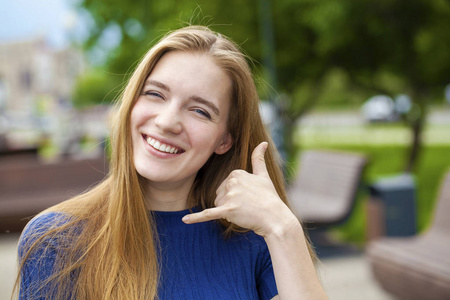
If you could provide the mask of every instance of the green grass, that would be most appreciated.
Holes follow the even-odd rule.
[[[417,213],[417,223],[420,232],[429,226],[433,214],[440,183],[446,171],[450,166],[450,144],[442,145],[429,145],[425,147],[419,160],[415,174],[417,193],[417,201],[416,205]],[[364,180],[365,184],[370,184],[382,177],[398,174],[402,171],[405,160],[407,148],[405,145],[334,145],[304,145],[303,149],[317,148],[326,149],[332,149],[362,153],[366,155],[369,159],[369,163],[365,171]],[[343,240],[361,245],[365,243],[366,218],[365,207],[366,202],[369,196],[366,192],[360,192],[353,212],[351,216],[344,224],[334,227],[331,232]]]
[[[408,145],[411,140],[411,132],[403,124],[394,123],[392,124],[367,124],[360,126],[351,125],[337,126],[326,125],[304,126],[300,129],[299,134],[295,137],[298,143],[307,147],[314,146],[341,146],[346,145],[350,146],[355,145],[382,146],[380,145]],[[450,145],[450,126],[446,125],[429,125],[425,127],[423,134],[423,140],[426,145]]]

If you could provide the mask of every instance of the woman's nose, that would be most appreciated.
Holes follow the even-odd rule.
[[[180,112],[176,105],[170,104],[161,109],[157,115],[155,119],[155,123],[157,127],[159,127],[162,131],[166,132],[179,133],[182,131],[182,128]]]

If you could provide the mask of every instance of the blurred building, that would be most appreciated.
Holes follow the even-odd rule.
[[[0,44],[0,135],[6,136],[6,140],[10,140],[11,148],[32,147],[39,135],[47,131],[51,131],[55,123],[55,117],[71,107],[71,94],[77,77],[86,67],[81,51],[73,48],[67,48],[60,50],[52,49],[46,42],[44,36],[39,38],[4,44]]]
[[[85,69],[85,64],[81,52],[72,48],[68,48],[61,50],[55,50],[50,48],[43,37],[19,42],[4,44],[0,44],[0,109],[8,111],[26,111],[35,108],[36,102],[40,96],[47,96],[57,100],[61,104],[70,104],[70,96],[76,77]]]

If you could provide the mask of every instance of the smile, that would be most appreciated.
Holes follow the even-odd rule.
[[[173,146],[168,145],[157,140],[151,137],[144,136],[144,138],[150,146],[157,150],[161,152],[173,154],[177,154],[183,152],[185,152],[181,149]]]

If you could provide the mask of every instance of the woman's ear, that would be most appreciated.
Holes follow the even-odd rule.
[[[215,153],[219,155],[221,155],[227,152],[231,147],[233,143],[233,139],[230,133],[227,132],[221,143],[219,145],[215,150]]]

